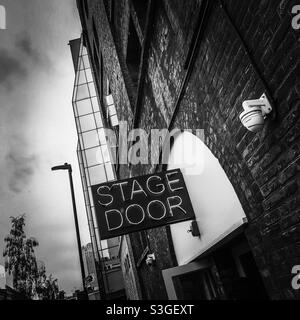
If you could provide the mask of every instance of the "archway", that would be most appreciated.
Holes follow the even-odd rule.
[[[175,137],[168,161],[168,169],[180,168],[183,174],[195,213],[201,237],[194,237],[186,231],[190,228],[190,221],[177,224],[171,226],[171,230],[176,257],[179,265],[184,264],[189,262],[202,253],[223,237],[246,222],[246,217],[239,200],[231,184],[219,162],[204,143],[197,137],[189,132],[183,132]]]
[[[171,297],[191,298],[190,294],[201,297],[201,299],[217,299],[218,294],[214,293],[217,289],[211,271],[214,265],[218,265],[218,270],[231,273],[225,286],[226,297],[230,299],[267,299],[266,292],[249,246],[243,232],[247,222],[246,216],[236,193],[221,165],[218,160],[204,143],[196,136],[189,132],[183,132],[174,137],[174,142],[168,158],[168,170],[180,168],[183,174],[185,181],[195,213],[195,217],[200,233],[200,237],[194,236],[188,231],[191,227],[191,220],[170,226],[174,250],[179,267],[163,270],[164,279],[168,293],[171,292]],[[203,260],[204,256],[209,258],[214,257],[215,264],[210,265],[207,260]],[[171,279],[176,278],[176,286]],[[178,291],[175,286],[181,287]],[[208,282],[204,278],[209,278]]]

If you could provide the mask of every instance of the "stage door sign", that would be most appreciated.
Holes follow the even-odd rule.
[[[116,181],[108,182],[101,184],[92,186],[92,191],[100,234],[102,240],[134,232],[153,228],[193,219],[195,216],[182,174],[179,168],[170,171]]]

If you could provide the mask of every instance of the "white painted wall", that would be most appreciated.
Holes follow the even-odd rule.
[[[179,265],[186,264],[217,242],[223,237],[231,232],[239,226],[244,223],[245,214],[233,188],[219,162],[201,140],[190,132],[185,132],[176,137],[168,161],[168,170],[177,168],[181,168],[192,203],[195,213],[201,235],[201,238],[193,236],[186,231],[190,228],[191,221],[170,225],[175,252]]]

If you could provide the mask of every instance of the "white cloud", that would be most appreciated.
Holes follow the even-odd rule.
[[[68,292],[75,287],[80,287],[81,283],[72,207],[67,172],[51,172],[51,166],[66,162],[72,163],[79,218],[83,244],[89,241],[89,237],[77,162],[76,149],[77,140],[71,104],[74,74],[70,51],[68,44],[69,40],[80,36],[81,30],[74,0],[26,0],[26,7],[23,0],[5,0],[3,4],[7,9],[8,27],[0,44],[0,53],[5,52],[19,60],[10,76],[15,78],[11,85],[11,92],[2,87],[0,102],[1,117],[0,130],[2,141],[0,148],[0,175],[5,177],[0,186],[0,251],[3,247],[3,238],[9,231],[9,216],[26,213],[26,232],[28,236],[35,236],[40,244],[37,250],[38,259],[45,260],[47,271],[59,279],[60,287]]]

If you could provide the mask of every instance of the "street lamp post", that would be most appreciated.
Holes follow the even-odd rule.
[[[73,209],[75,224],[76,233],[78,249],[80,264],[82,281],[83,289],[87,299],[87,293],[85,285],[85,278],[84,265],[82,256],[82,252],[80,236],[79,229],[77,213],[75,198],[73,182],[72,175],[72,168],[71,164],[66,163],[63,165],[56,166],[51,168],[52,171],[61,170],[68,170],[69,176],[71,195],[72,199]]]

